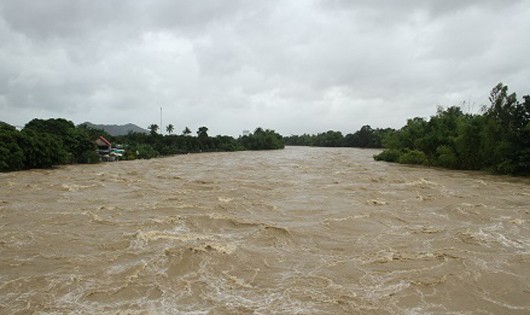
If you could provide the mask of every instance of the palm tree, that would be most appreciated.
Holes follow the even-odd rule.
[[[166,127],[166,131],[169,133],[167,134],[171,134],[174,130],[174,126],[171,124],[170,124]]]
[[[187,127],[185,127],[185,128],[182,132],[183,135],[188,135],[192,133],[192,131]]]
[[[153,135],[156,134],[159,128],[160,127],[156,124],[152,124],[148,126],[148,130],[149,129],[151,134]]]

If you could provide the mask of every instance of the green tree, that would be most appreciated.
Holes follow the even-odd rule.
[[[53,135],[60,144],[67,153],[67,158],[61,163],[76,163],[83,162],[82,157],[85,153],[95,149],[95,145],[84,128],[76,128],[73,122],[60,118],[56,119],[49,119],[45,120],[39,119],[34,119],[25,125],[24,130],[33,130],[37,135],[48,134]]]
[[[328,147],[339,147],[344,146],[344,138],[341,132],[337,131],[330,130],[326,132],[318,134],[316,136],[313,140],[313,145],[315,146]]]
[[[150,129],[150,134],[152,135],[156,135],[159,128],[160,127],[156,124],[152,124],[148,126],[149,131]]]
[[[166,127],[166,131],[169,132],[167,133],[171,135],[174,130],[174,126],[171,124],[170,124]]]
[[[240,143],[245,149],[250,150],[261,150],[284,149],[285,144],[281,135],[272,130],[267,129],[265,130],[259,127],[254,131],[255,132],[248,135],[243,136],[238,139]]]
[[[458,160],[457,165],[458,168],[475,170],[485,168],[487,156],[483,156],[484,138],[484,126],[486,125],[488,118],[481,115],[474,115],[476,116],[471,116],[463,123],[458,126],[458,135],[455,140],[454,146]],[[444,166],[442,162],[440,166]]]
[[[183,129],[182,134],[186,136],[191,134],[192,132],[189,127],[186,126],[184,130]]]
[[[486,115],[494,119],[501,124],[502,127],[509,129],[513,128],[513,114],[513,110],[517,103],[517,98],[516,93],[508,94],[508,86],[501,83],[498,83],[492,90],[489,98],[491,105],[486,111]]]
[[[55,135],[48,133],[38,133],[31,129],[24,129],[20,134],[21,136],[19,140],[20,145],[23,149],[25,162],[25,168],[50,168],[52,166],[71,162],[72,154],[67,151],[61,140]]]
[[[197,134],[199,138],[207,138],[208,136],[208,128],[204,126],[198,128]]]
[[[60,137],[63,135],[67,134],[70,130],[75,129],[74,123],[65,119],[61,118],[56,119],[52,118],[53,119],[42,120],[44,119],[34,119],[27,123],[24,127],[24,129],[31,129],[37,132],[44,133],[48,133],[56,135]]]
[[[365,125],[361,127],[362,128],[353,134],[346,135],[345,140],[345,145],[353,147],[371,148],[376,147],[380,147],[381,143],[381,139],[379,139],[374,130],[369,125]]]
[[[24,157],[24,153],[22,149],[19,145],[19,131],[14,127],[5,123],[0,122],[0,171],[9,171],[20,170],[25,168]]]

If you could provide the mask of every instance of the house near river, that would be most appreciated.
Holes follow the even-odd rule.
[[[99,138],[95,141],[97,148],[98,153],[100,157],[101,161],[116,161],[120,159],[126,151],[122,149],[117,147],[112,147],[112,146],[111,142],[104,137],[103,136],[99,136]]]

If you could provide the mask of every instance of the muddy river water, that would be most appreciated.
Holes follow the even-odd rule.
[[[157,159],[88,165],[73,165],[50,170],[35,170],[0,174],[0,314],[423,314],[530,314],[530,180],[477,173],[398,165],[372,161],[373,150],[289,147],[278,151],[196,154]]]

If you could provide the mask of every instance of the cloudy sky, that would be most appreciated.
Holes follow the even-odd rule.
[[[33,118],[65,118],[78,123],[85,122],[115,124],[134,123],[144,128],[153,123],[160,124],[160,107],[163,107],[163,125],[173,124],[179,133],[186,125],[195,131],[200,126],[207,126],[212,134],[239,135],[243,129],[252,130],[258,126],[273,129],[285,135],[323,132],[331,129],[351,133],[367,123],[373,127],[401,127],[411,116],[429,117],[435,113],[437,105],[450,106],[465,103],[465,109],[475,111],[488,102],[489,90],[501,81],[520,97],[530,93],[530,0],[266,0],[132,0],[128,1],[82,0],[0,0],[0,121],[22,126]]]

